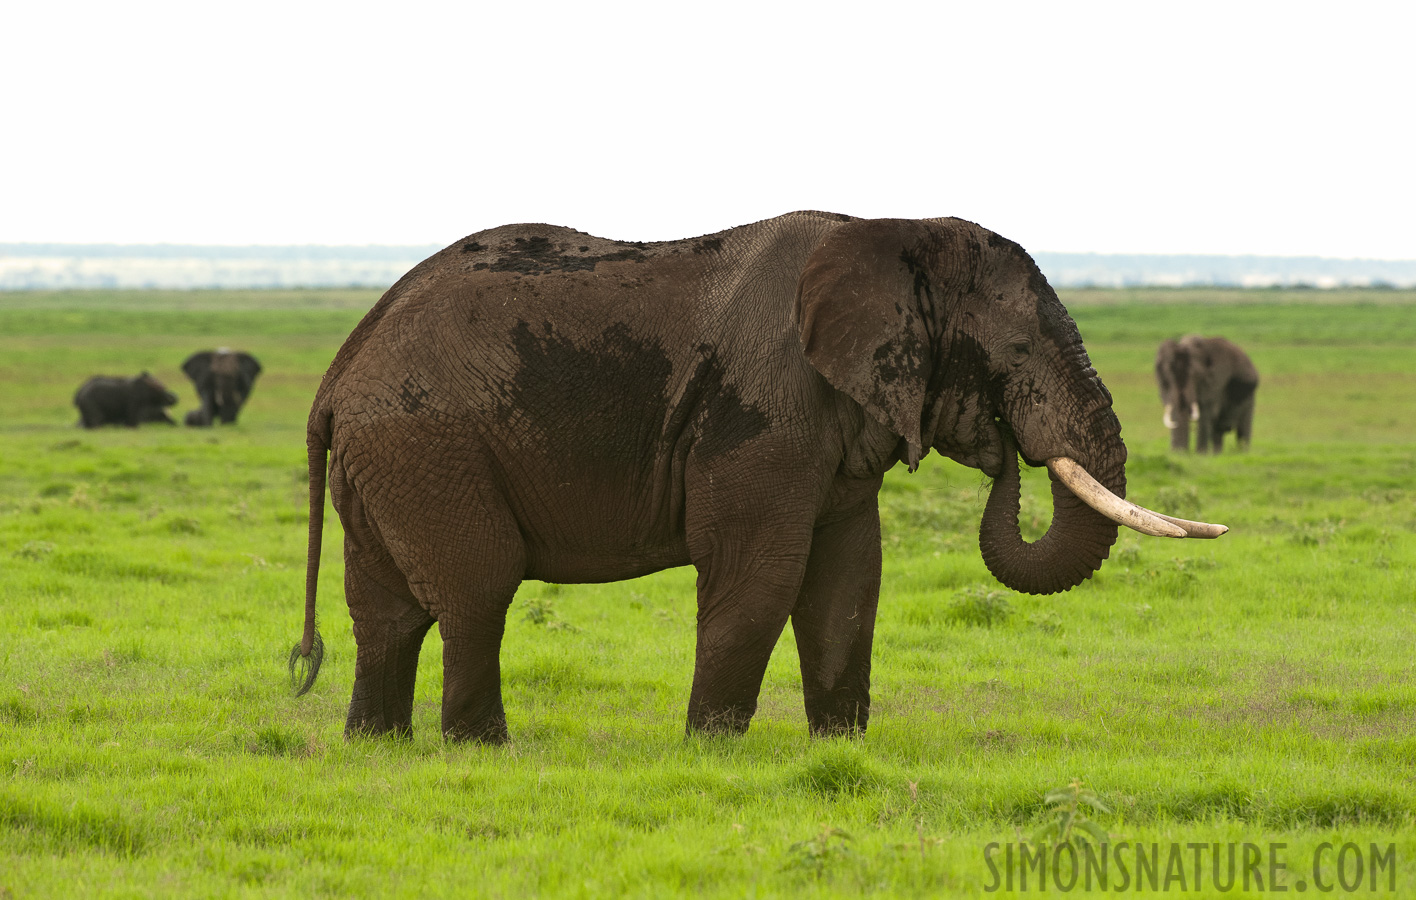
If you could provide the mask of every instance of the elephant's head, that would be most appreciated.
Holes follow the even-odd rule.
[[[178,400],[176,394],[167,389],[163,383],[147,371],[143,371],[131,381],[131,387],[140,405],[160,408],[176,404]]]
[[[1199,410],[1195,385],[1196,365],[1193,342],[1186,340],[1167,339],[1160,346],[1157,352],[1155,371],[1163,406],[1163,424],[1170,432],[1172,449],[1188,450],[1189,434],[1189,422],[1199,419]]]
[[[979,533],[984,560],[1000,582],[1018,591],[1047,594],[1072,588],[1098,569],[1116,538],[1118,522],[1153,534],[1215,536],[1225,529],[1167,519],[1124,501],[1126,452],[1108,392],[1091,365],[1074,323],[1032,259],[1019,245],[961,219],[856,221],[839,226],[812,251],[800,279],[797,314],[805,355],[824,377],[902,439],[902,455],[913,468],[929,447],[995,478]],[[1017,522],[1020,501],[1017,454],[1031,465],[1048,465],[1052,477],[1053,517],[1048,533],[1032,545],[1023,541]]]
[[[130,381],[128,388],[132,395],[133,406],[139,410],[138,419],[145,422],[158,422],[176,424],[165,412],[165,407],[175,405],[178,400],[176,394],[167,389],[163,383],[148,372],[144,371]]]
[[[255,378],[261,371],[261,365],[250,355],[243,352],[235,352],[223,348],[216,351],[204,351],[193,354],[182,365],[183,370],[193,382],[206,413],[203,421],[189,424],[209,424],[215,418],[226,424],[234,422],[251,391]]]

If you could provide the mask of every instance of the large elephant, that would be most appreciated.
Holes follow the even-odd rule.
[[[1258,373],[1252,362],[1241,348],[1222,337],[1205,338],[1199,335],[1188,335],[1178,339],[1169,339],[1162,343],[1157,352],[1155,371],[1164,408],[1163,423],[1170,433],[1172,450],[1189,451],[1189,422],[1197,423],[1196,451],[1220,453],[1225,433],[1233,430],[1240,450],[1250,446]]]
[[[1091,366],[1075,325],[1033,261],[1018,245],[962,219],[868,220],[816,212],[798,212],[698,239],[624,244],[549,225],[512,225],[471,235],[418,265],[388,291],[344,342],[317,391],[308,424],[310,506],[305,633],[289,658],[300,694],[313,684],[322,651],[314,620],[326,480],[345,530],[346,594],[358,650],[346,733],[409,733],[419,646],[436,620],[443,643],[442,730],[450,738],[498,742],[508,737],[500,687],[499,652],[507,610],[522,579],[564,583],[607,582],[692,563],[698,571],[697,650],[687,718],[688,729],[739,732],[747,729],[771,652],[789,618],[795,631],[810,730],[818,734],[865,729],[868,717],[871,644],[882,571],[877,493],[885,471],[901,460],[913,470],[931,448],[996,478],[979,533],[984,560],[1003,584],[1027,592],[1065,591],[1096,571],[1117,536],[1115,517],[1157,534],[1215,536],[1224,528],[1160,518],[1123,500],[1125,452],[1109,395]],[[1018,453],[1053,470],[1053,526],[1038,542],[1026,545],[1018,531]]]
[[[94,376],[89,379],[77,390],[73,401],[81,415],[79,424],[85,428],[95,428],[111,424],[135,427],[143,423],[153,422],[176,424],[166,413],[165,408],[176,403],[178,398],[156,378],[145,371],[134,377]]]
[[[249,397],[255,380],[262,370],[258,361],[248,353],[221,348],[215,351],[204,351],[192,354],[182,365],[182,369],[193,382],[201,402],[201,408],[186,416],[185,425],[210,426],[217,419],[226,424],[234,423],[242,407]]]

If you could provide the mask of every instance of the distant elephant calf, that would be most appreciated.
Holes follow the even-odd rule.
[[[95,376],[87,380],[75,393],[74,403],[81,413],[80,425],[85,428],[95,428],[110,424],[135,427],[144,422],[176,423],[163,409],[177,403],[177,397],[157,379],[145,371],[132,378],[105,376]]]
[[[258,361],[249,354],[222,348],[215,351],[204,351],[193,354],[182,364],[182,369],[193,382],[202,404],[200,409],[187,414],[185,424],[193,426],[210,426],[216,419],[225,424],[234,423],[242,407],[249,397],[255,380],[262,370]]]
[[[1166,340],[1159,348],[1156,360],[1156,375],[1164,408],[1163,422],[1170,433],[1172,450],[1189,451],[1189,422],[1197,422],[1196,451],[1220,453],[1225,432],[1234,431],[1240,450],[1247,449],[1250,444],[1258,374],[1251,360],[1238,346],[1222,337],[1205,338],[1198,335],[1190,335],[1177,339]]]

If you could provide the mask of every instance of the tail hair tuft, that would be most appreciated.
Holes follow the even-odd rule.
[[[319,633],[316,629],[309,655],[304,657],[301,653],[301,644],[297,643],[292,649],[289,660],[289,668],[292,686],[296,697],[302,696],[310,690],[316,679],[324,654],[324,643]],[[295,670],[299,664],[299,673]]]

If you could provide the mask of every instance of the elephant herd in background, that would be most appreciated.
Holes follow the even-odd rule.
[[[74,403],[81,415],[79,424],[86,429],[108,425],[121,425],[132,427],[151,422],[176,424],[165,409],[177,403],[178,397],[149,372],[145,371],[134,377],[94,376],[86,381],[75,394]],[[225,424],[234,423],[251,392],[255,380],[262,370],[259,363],[251,354],[223,349],[194,353],[182,364],[182,370],[192,381],[201,402],[201,406],[185,414],[184,423],[189,426],[205,427],[219,421]]]
[[[1258,373],[1247,353],[1226,338],[1191,335],[1164,341],[1156,353],[1155,372],[1164,409],[1162,421],[1169,433],[1171,450],[1190,451],[1190,422],[1196,423],[1195,451],[1221,453],[1224,435],[1233,430],[1240,451],[1250,446]],[[113,424],[132,426],[152,422],[176,424],[164,410],[178,402],[178,397],[147,371],[131,378],[94,376],[83,384],[73,399],[81,414],[80,425],[88,429]],[[223,349],[194,353],[181,366],[193,383],[202,404],[184,416],[185,425],[199,427],[234,423],[262,368],[251,354]]]

